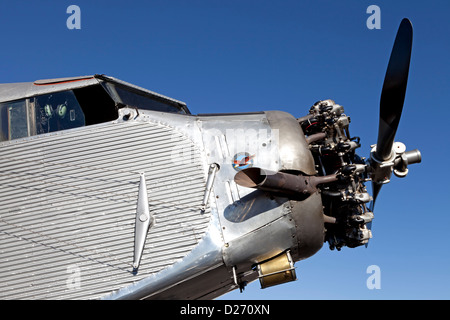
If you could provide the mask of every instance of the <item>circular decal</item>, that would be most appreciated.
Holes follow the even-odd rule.
[[[245,152],[241,152],[236,154],[233,158],[233,160],[232,165],[235,170],[239,171],[244,169],[251,168],[253,165],[253,159],[255,155],[250,155],[249,153]]]

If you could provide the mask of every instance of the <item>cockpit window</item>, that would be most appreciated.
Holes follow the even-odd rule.
[[[184,114],[188,112],[184,104],[156,94],[150,93],[135,87],[109,81],[105,78],[100,80],[98,84],[75,88],[74,89],[39,95],[19,100],[0,103],[0,141],[5,141],[74,128],[113,121],[118,119],[118,109],[126,106],[140,109],[172,113]],[[47,85],[39,83],[38,85]]]
[[[31,98],[8,102],[0,103],[0,141],[4,141],[69,129],[116,120],[118,117],[118,112],[115,103],[100,84],[91,86],[36,96]]]
[[[24,99],[7,103],[0,103],[0,141],[16,139],[29,136],[28,125],[27,101]]]
[[[72,90],[39,96],[34,99],[34,103],[36,118],[36,134],[41,134],[51,132],[80,127],[85,125],[85,116]]]
[[[126,87],[116,83],[104,82],[103,84],[110,95],[117,103],[141,109],[173,113],[186,114],[186,112],[175,102],[168,101],[163,99],[159,99],[157,96],[152,96],[143,92]]]

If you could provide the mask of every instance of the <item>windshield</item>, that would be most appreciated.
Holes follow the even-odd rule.
[[[170,101],[159,97],[155,95],[151,95],[142,91],[128,87],[123,86],[119,84],[108,82],[104,82],[103,84],[105,88],[113,99],[115,101],[120,104],[141,109],[173,113],[186,114],[186,112],[175,102]]]

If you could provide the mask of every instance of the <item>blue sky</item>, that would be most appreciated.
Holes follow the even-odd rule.
[[[342,105],[352,121],[350,131],[352,135],[361,137],[362,145],[357,154],[368,157],[371,145],[377,141],[379,98],[388,60],[398,26],[404,16],[412,21],[414,29],[413,50],[405,105],[396,140],[405,143],[408,149],[420,149],[423,159],[420,165],[411,166],[409,176],[404,179],[393,177],[391,183],[383,188],[377,201],[372,239],[368,247],[330,251],[327,246],[310,259],[296,263],[298,281],[261,291],[258,281],[249,285],[242,295],[237,291],[221,297],[227,299],[450,299],[450,264],[449,243],[450,211],[444,201],[449,195],[447,163],[450,154],[447,146],[450,92],[450,65],[447,61],[450,50],[450,2],[445,0],[415,1],[348,0],[290,1],[205,0],[139,1],[3,1],[0,5],[0,83],[33,81],[39,79],[104,73],[186,102],[192,113],[235,112],[282,110],[299,117],[305,115],[314,101],[331,98]],[[374,4],[381,8],[381,29],[370,30],[366,27],[367,7]],[[68,30],[66,8],[73,3],[81,8],[81,29]],[[379,265],[381,273],[381,289],[368,290],[366,268],[371,265]]]

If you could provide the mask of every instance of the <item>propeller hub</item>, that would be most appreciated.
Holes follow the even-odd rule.
[[[369,163],[371,168],[370,173],[371,178],[374,183],[381,184],[385,184],[390,182],[390,178],[395,165],[395,161],[399,155],[403,154],[406,150],[406,146],[400,142],[395,142],[390,153],[390,156],[384,160],[380,160],[377,155],[377,145],[373,145],[371,150]]]

